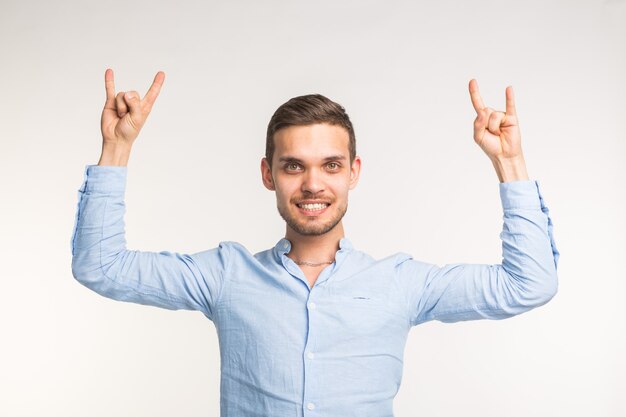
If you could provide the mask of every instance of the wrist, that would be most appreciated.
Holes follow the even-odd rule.
[[[493,158],[492,163],[496,171],[496,173],[500,182],[506,182],[523,180],[527,180],[529,179],[524,158],[522,155],[512,158]]]
[[[127,166],[131,150],[131,146],[127,145],[113,144],[103,143],[101,156],[99,161],[97,165],[102,166]]]

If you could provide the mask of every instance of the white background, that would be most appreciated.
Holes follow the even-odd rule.
[[[466,84],[476,77],[487,105],[503,111],[505,86],[514,86],[528,172],[539,183],[554,223],[555,242],[560,252],[558,295],[546,306],[507,320],[444,324],[434,321],[412,329],[406,348],[403,382],[394,404],[396,416],[577,416],[614,417],[626,415],[625,217],[626,193],[626,1],[546,1],[181,1],[1,1],[0,6],[0,257],[0,416],[211,416],[219,413],[219,352],[215,327],[200,312],[170,311],[106,299],[80,285],[71,275],[70,239],[84,166],[98,162],[101,143],[99,121],[104,99],[104,70],[114,68],[118,90],[138,89],[143,96],[158,69],[167,73],[162,92],[133,150],[128,169],[126,228],[129,250],[194,252],[214,247],[222,240],[241,241],[253,253],[274,245],[284,234],[284,223],[277,213],[274,195],[262,187],[259,170],[267,123],[275,109],[292,96],[320,92],[345,106],[354,123],[363,167],[359,186],[351,193],[345,233],[357,248],[379,258],[401,250],[430,263],[500,263],[502,214],[494,168],[472,138],[473,111]]]

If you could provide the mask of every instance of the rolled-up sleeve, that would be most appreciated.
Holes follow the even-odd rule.
[[[229,260],[229,242],[222,242],[216,248],[192,254],[184,254],[166,251],[152,252],[128,250],[126,246],[124,217],[125,209],[124,199],[127,171],[127,167],[86,165],[83,182],[78,192],[78,205],[71,239],[72,271],[74,278],[85,286],[107,298],[170,309],[198,310],[211,320],[225,277]]]
[[[503,210],[504,223],[500,238],[502,242],[502,264],[448,264],[441,267],[415,260],[409,254],[399,262],[396,268],[396,276],[407,295],[408,310],[411,326],[432,320],[444,322],[484,319],[501,319],[520,314],[547,303],[556,294],[558,285],[557,268],[559,253],[554,242],[552,221],[540,190],[538,180],[525,180],[500,183],[500,194]]]

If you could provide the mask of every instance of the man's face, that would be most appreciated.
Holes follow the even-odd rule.
[[[346,212],[348,204],[348,192],[355,187],[358,181],[361,161],[357,155],[351,167],[349,152],[349,134],[345,128],[324,123],[302,126],[292,126],[278,130],[274,136],[274,152],[271,172],[266,159],[262,160],[261,167],[263,182],[268,189],[276,192],[278,211],[289,227],[299,234],[308,236],[321,235],[333,229],[339,223]]]

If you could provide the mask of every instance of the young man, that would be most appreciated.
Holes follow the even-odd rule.
[[[134,92],[115,94],[113,71],[105,71],[106,101],[102,116],[103,150],[98,166],[86,166],[72,238],[72,275],[87,287],[109,298],[172,309],[198,310],[215,323],[221,351],[221,416],[393,416],[392,403],[401,382],[404,346],[411,327],[430,320],[449,322],[479,319],[504,319],[545,304],[557,293],[557,252],[552,233],[552,223],[536,182],[528,179],[521,148],[512,87],[506,88],[506,113],[495,111],[483,104],[475,79],[468,86],[477,117],[474,124],[474,139],[492,161],[497,173],[504,218],[502,234],[503,261],[501,265],[451,264],[441,267],[415,260],[402,252],[377,261],[354,247],[344,235],[342,220],[348,206],[348,193],[358,183],[361,161],[356,152],[353,127],[343,107],[320,95],[297,96],[279,107],[271,119],[267,130],[266,157],[260,162],[264,187],[275,192],[279,212],[286,223],[286,235],[272,248],[253,255],[239,243],[224,241],[215,248],[193,254],[140,252],[126,249],[124,233],[124,194],[129,152],[155,101],[165,77],[160,71],[143,100]]]

